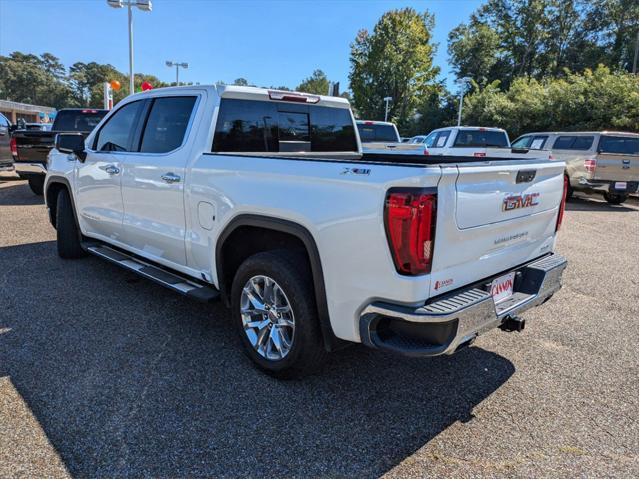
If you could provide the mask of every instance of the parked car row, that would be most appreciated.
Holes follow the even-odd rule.
[[[498,128],[474,127],[447,127],[434,130],[427,135],[420,135],[407,139],[401,139],[393,123],[365,121],[358,121],[358,126],[365,151],[404,154],[413,154],[420,152],[425,155],[454,156],[471,156],[484,158],[517,157],[522,159],[547,157],[565,161],[566,165],[565,176],[568,183],[568,198],[576,191],[601,193],[610,204],[620,204],[628,199],[629,194],[639,191],[639,134],[607,131],[597,132],[551,132],[529,133],[517,138],[511,145],[507,132]]]

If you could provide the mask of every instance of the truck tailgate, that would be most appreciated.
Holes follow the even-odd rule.
[[[26,162],[45,162],[48,154],[53,146],[53,138],[54,134],[51,132],[28,132],[30,133],[18,134],[16,136],[16,144],[18,156],[17,161]]]
[[[627,155],[607,153],[599,153],[596,157],[596,166],[592,180],[617,181],[623,181],[634,182],[639,181],[639,155]]]
[[[563,179],[564,163],[556,161],[521,161],[514,160],[451,165],[444,168],[438,191],[438,211],[454,211],[454,220],[439,213],[436,229],[431,286],[431,296],[468,284],[504,271],[532,260],[552,250],[559,206],[562,200],[564,183]]]

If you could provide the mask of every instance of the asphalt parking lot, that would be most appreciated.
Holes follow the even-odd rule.
[[[558,250],[570,260],[563,288],[551,302],[525,315],[528,320],[524,333],[491,332],[455,356],[420,360],[382,354],[357,346],[335,354],[321,374],[302,381],[279,382],[257,372],[242,353],[223,305],[208,306],[193,302],[95,258],[67,261],[57,258],[54,229],[48,224],[45,206],[31,192],[25,182],[0,181],[0,477],[330,477],[597,477],[639,477],[639,200],[613,208],[597,198],[581,196],[569,203]]]

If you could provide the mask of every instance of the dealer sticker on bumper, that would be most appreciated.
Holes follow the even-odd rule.
[[[513,272],[506,275],[500,277],[494,280],[491,285],[491,294],[493,298],[495,305],[507,299],[513,295],[513,288],[514,284],[515,272]]]

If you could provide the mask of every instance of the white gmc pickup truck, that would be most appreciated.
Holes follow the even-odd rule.
[[[232,316],[247,355],[262,369],[278,377],[298,376],[317,368],[325,354],[351,342],[414,356],[448,355],[471,343],[478,335],[493,328],[521,331],[525,321],[518,314],[548,300],[560,287],[566,260],[553,251],[566,200],[563,161],[461,157],[364,154],[349,103],[339,98],[234,86],[161,88],[125,98],[85,139],[79,134],[59,134],[49,159],[45,190],[50,219],[56,229],[59,256],[69,259],[94,254],[190,297],[205,301],[221,299],[232,309]]]

